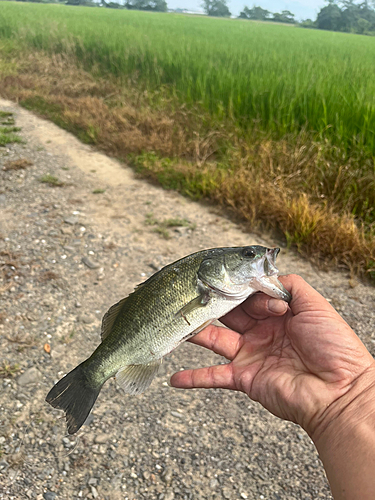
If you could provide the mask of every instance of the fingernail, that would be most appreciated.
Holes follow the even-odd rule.
[[[284,313],[287,309],[287,305],[284,301],[276,299],[271,298],[268,302],[268,307],[269,311],[273,313],[278,314]]]

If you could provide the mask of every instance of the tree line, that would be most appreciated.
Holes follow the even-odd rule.
[[[354,0],[327,0],[327,5],[320,10],[315,21],[308,19],[299,23],[302,27],[336,31],[356,33],[360,34],[375,35],[375,2],[366,0],[360,3],[355,3]]]

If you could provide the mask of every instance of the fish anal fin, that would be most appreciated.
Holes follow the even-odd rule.
[[[102,341],[109,335],[116,320],[124,305],[124,304],[128,297],[124,298],[117,303],[110,307],[110,308],[105,314],[102,321],[101,332],[101,337]]]
[[[148,388],[158,371],[161,364],[161,359],[159,359],[146,365],[129,365],[122,368],[118,371],[115,377],[117,382],[126,393],[134,395],[140,394]]]
[[[187,304],[180,309],[175,315],[175,317],[182,316],[189,325],[191,325],[186,317],[186,316],[198,308],[204,307],[209,303],[210,299],[211,298],[209,293],[208,292],[204,292],[192,300]]]

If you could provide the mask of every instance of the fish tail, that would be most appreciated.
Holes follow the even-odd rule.
[[[98,396],[103,384],[95,387],[88,379],[82,363],[61,379],[49,392],[45,400],[55,408],[61,409],[65,411],[68,433],[73,434],[78,431],[85,421],[91,410]]]

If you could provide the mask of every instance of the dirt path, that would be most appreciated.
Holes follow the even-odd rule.
[[[322,466],[311,442],[299,427],[276,419],[243,395],[217,390],[184,392],[167,387],[167,379],[175,370],[218,362],[217,356],[187,343],[167,357],[158,376],[146,393],[138,397],[124,396],[112,380],[106,384],[90,418],[77,439],[65,436],[65,425],[60,413],[47,405],[44,398],[52,383],[86,357],[98,343],[101,317],[108,307],[165,264],[202,248],[253,244],[278,245],[269,238],[245,233],[228,219],[211,208],[190,201],[173,192],[167,192],[135,177],[130,169],[82,144],[68,133],[7,101],[0,100],[0,110],[13,112],[26,144],[12,144],[0,150],[0,347],[3,373],[0,388],[0,499],[143,499],[257,499],[278,500],[330,498]],[[346,274],[320,272],[293,253],[283,250],[278,265],[282,272],[298,272],[326,296],[355,329],[374,354],[375,290],[367,286],[352,282]],[[22,157],[33,163],[21,171],[9,169],[9,163]],[[48,173],[65,184],[56,188],[40,180]],[[172,219],[180,219],[182,226],[167,227]]]

